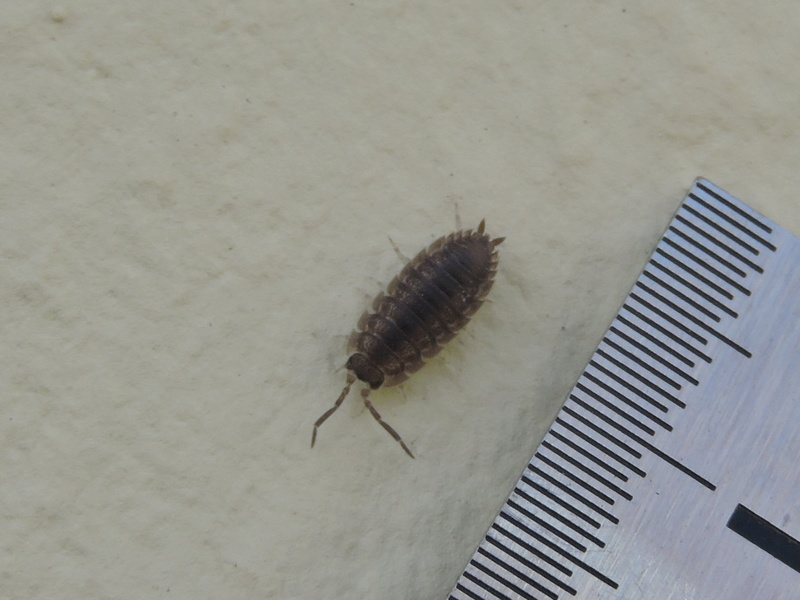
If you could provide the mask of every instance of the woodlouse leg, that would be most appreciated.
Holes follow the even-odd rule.
[[[313,427],[311,446],[313,449],[317,433],[317,430],[321,424],[337,410],[349,392],[352,385],[355,381],[356,377],[352,372],[348,372],[346,384],[340,395],[334,404],[334,406],[327,410],[315,423]]]
[[[401,446],[406,453],[413,459],[416,458],[396,431],[383,420],[368,398],[370,392],[370,388],[363,388],[361,393],[364,403],[372,415],[378,422]]]
[[[391,237],[387,236],[394,250],[401,261],[404,265],[409,263],[411,259],[405,256],[401,251],[397,245],[392,239]]]
[[[463,229],[460,213],[458,203],[457,201],[454,201],[455,212],[455,216],[456,230],[459,231]]]

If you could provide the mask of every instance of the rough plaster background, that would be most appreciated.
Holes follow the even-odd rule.
[[[0,596],[7,598],[161,598],[392,599],[445,598],[587,360],[695,175],[704,175],[789,229],[800,233],[797,105],[800,8],[796,2],[695,1],[349,2],[254,0],[115,3],[79,0],[65,3],[7,1],[0,10],[0,154],[0,249],[2,253],[0,381]],[[315,450],[308,449],[312,424],[342,390],[345,339],[371,295],[400,268],[387,234],[409,255],[453,228],[455,203],[468,226],[486,216],[490,233],[507,236],[493,298],[458,340],[405,386],[375,393],[376,406],[418,454],[411,462],[352,397],[321,430]]]

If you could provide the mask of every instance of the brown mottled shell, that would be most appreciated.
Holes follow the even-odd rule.
[[[352,353],[345,367],[373,389],[398,384],[420,368],[463,328],[482,304],[492,286],[498,260],[496,248],[505,238],[492,238],[484,233],[485,220],[476,229],[459,231],[439,238],[408,262],[382,293],[375,298],[371,312],[364,313],[350,339],[349,349]]]
[[[383,420],[369,399],[370,390],[398,384],[423,366],[425,360],[437,354],[443,346],[457,334],[482,304],[492,286],[498,260],[496,248],[505,238],[491,238],[484,233],[485,222],[481,221],[477,229],[459,231],[438,239],[412,259],[373,302],[373,312],[363,314],[350,339],[350,356],[346,364],[348,372],[345,386],[331,408],[325,411],[313,425],[311,446],[314,446],[318,429],[340,406],[357,379],[366,382],[369,386],[361,389],[362,401],[373,417],[400,445],[412,459],[414,454],[395,430]]]

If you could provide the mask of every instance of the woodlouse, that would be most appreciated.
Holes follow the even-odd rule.
[[[364,312],[350,338],[347,351],[353,352],[345,365],[348,372],[345,386],[335,403],[314,423],[311,444],[313,448],[319,426],[339,408],[357,378],[369,385],[361,391],[363,402],[372,415],[401,446],[410,457],[415,457],[397,432],[383,420],[369,400],[370,390],[396,385],[418,370],[464,327],[483,302],[493,283],[498,260],[496,248],[505,238],[491,238],[485,232],[485,219],[474,229],[461,230],[437,239],[408,262],[400,272],[373,301],[372,312]]]

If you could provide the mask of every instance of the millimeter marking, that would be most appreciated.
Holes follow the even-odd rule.
[[[800,398],[800,240],[706,180],[698,179],[693,185],[551,427],[448,598],[452,599],[658,598],[662,600],[771,597],[782,598],[800,586]]]

